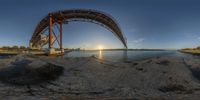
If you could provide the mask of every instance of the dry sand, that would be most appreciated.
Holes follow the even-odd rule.
[[[184,100],[198,100],[200,97],[200,87],[198,74],[200,66],[200,59],[188,59],[169,57],[158,57],[140,61],[134,61],[125,63],[119,62],[113,62],[101,60],[94,57],[82,58],[68,58],[70,59],[63,58],[43,57],[39,57],[24,55],[20,55],[7,59],[0,59],[0,100],[57,100],[80,99],[143,99],[158,99],[177,100],[175,99]]]

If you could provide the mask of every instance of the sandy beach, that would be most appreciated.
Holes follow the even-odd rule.
[[[124,62],[114,62],[102,60],[98,59],[94,57],[76,58],[68,58],[42,57],[38,57],[31,55],[26,55],[22,54],[13,57],[0,60],[0,99],[3,100],[55,100],[78,99],[96,99],[100,100],[105,99],[145,99],[161,99],[172,100],[176,99],[183,100],[193,99],[194,100],[198,100],[200,96],[199,71],[200,59],[187,59],[171,57],[157,57],[149,59],[138,61]]]

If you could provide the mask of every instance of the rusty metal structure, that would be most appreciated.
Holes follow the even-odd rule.
[[[55,42],[59,43],[60,49],[63,49],[62,44],[63,24],[67,24],[69,22],[74,21],[78,21],[91,22],[102,26],[106,28],[117,36],[121,41],[126,48],[127,48],[126,39],[123,34],[119,26],[113,17],[112,17],[108,14],[99,11],[87,9],[74,9],[70,10],[66,10],[55,12],[50,13],[40,21],[32,35],[32,37],[30,41],[30,48],[41,48],[48,43],[49,47],[50,50]],[[59,35],[56,35],[53,29],[53,26],[57,26],[57,27],[59,30]],[[48,35],[44,34],[46,30],[47,32],[48,30]]]

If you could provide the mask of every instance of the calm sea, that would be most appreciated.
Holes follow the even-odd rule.
[[[188,54],[183,53],[176,51],[168,50],[170,51],[73,51],[65,54],[64,57],[66,58],[70,58],[75,57],[73,58],[82,57],[89,57],[94,56],[100,59],[102,59],[110,61],[118,62],[125,61],[129,61],[142,60],[155,57],[178,57],[187,59],[196,58],[200,58],[200,56],[196,56]],[[6,55],[8,56],[4,55],[0,55],[0,59],[3,59],[8,58],[13,56]]]
[[[155,57],[169,56],[173,57],[190,58],[200,58],[199,56],[195,56],[188,54],[183,53],[173,50],[175,51],[170,50],[168,51],[75,51],[68,53],[66,53],[64,57],[66,58],[77,57],[87,57],[94,56],[100,59],[102,59],[110,61],[126,61],[141,60],[150,58]]]

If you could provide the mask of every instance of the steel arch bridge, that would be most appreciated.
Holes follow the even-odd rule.
[[[120,28],[115,19],[111,16],[110,15],[103,12],[98,11],[89,9],[73,9],[69,10],[66,10],[55,12],[50,13],[40,21],[32,35],[32,37],[30,41],[30,48],[37,48],[37,49],[41,48],[45,45],[47,44],[49,45],[49,49],[51,49],[54,43],[57,42],[59,45],[61,50],[63,48],[62,45],[62,29],[63,31],[62,25],[72,21],[83,21],[90,22],[101,25],[102,26],[106,28],[110,31],[116,35],[123,44],[125,48],[127,48],[126,39],[123,34],[123,33]],[[60,34],[56,36],[55,32],[53,30],[53,26],[57,26],[57,27],[59,30]],[[48,31],[48,35],[46,35],[44,34],[47,29]]]

